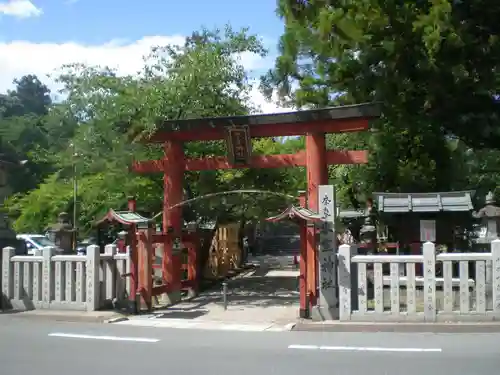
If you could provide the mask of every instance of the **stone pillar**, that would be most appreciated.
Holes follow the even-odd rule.
[[[339,246],[338,257],[339,255],[338,268],[339,292],[339,319],[342,321],[347,321],[351,319],[352,312],[355,308],[357,300],[357,270],[351,261],[352,257],[357,254],[357,246],[354,244],[344,244]]]
[[[87,246],[86,263],[86,301],[87,311],[95,311],[99,309],[100,305],[100,281],[99,277],[100,265],[100,250],[99,246],[95,245]]]
[[[489,299],[493,294],[493,265],[492,260],[487,260],[485,263],[485,281],[486,297]],[[490,247],[492,247],[492,243],[491,242]],[[492,249],[490,249],[491,253]]]
[[[12,247],[6,247],[2,249],[2,294],[3,294],[1,302],[2,304],[2,309],[11,308],[10,301],[13,295],[13,269],[11,259],[15,254],[15,249]]]
[[[115,298],[116,292],[116,277],[117,273],[116,261],[114,257],[117,252],[117,245],[110,244],[105,246],[105,254],[111,257],[104,265],[105,269],[104,269],[105,295],[100,298],[104,301],[111,301]]]
[[[426,322],[435,322],[437,317],[436,312],[436,259],[435,244],[431,242],[425,242],[423,245],[423,255],[424,261],[423,265],[424,279],[424,318]]]
[[[500,240],[497,239],[491,242],[492,262],[493,296],[493,312],[498,315],[500,315]]]
[[[55,249],[52,247],[47,247],[43,249],[42,275],[42,306],[45,310],[50,307],[50,303],[54,297],[54,269],[52,259],[55,253]]]
[[[338,288],[337,265],[337,242],[335,230],[336,208],[336,202],[335,189],[333,185],[322,185],[318,187],[319,193],[319,213],[322,217],[322,222],[320,226],[319,257],[319,299],[317,308],[313,310],[315,312],[313,319],[326,320],[334,320],[337,316],[337,300]]]

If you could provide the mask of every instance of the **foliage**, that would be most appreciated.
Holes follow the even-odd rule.
[[[382,115],[369,137],[356,135],[332,138],[358,146],[361,140],[369,150],[371,157],[370,164],[362,168],[349,168],[350,179],[363,181],[366,191],[429,191],[452,189],[455,179],[463,180],[462,176],[455,174],[465,168],[452,165],[452,161],[466,162],[448,147],[457,138],[475,151],[479,148],[497,148],[500,135],[498,120],[500,105],[498,101],[498,69],[500,56],[499,27],[494,18],[500,14],[500,7],[484,0],[466,1],[441,0],[432,2],[364,0],[337,1],[279,0],[278,11],[285,23],[285,30],[279,45],[281,53],[274,68],[261,80],[264,93],[278,92],[284,101],[292,102],[300,107],[318,107],[335,104],[377,102],[381,103]],[[474,187],[474,177],[463,186]]]
[[[150,217],[162,210],[163,182],[160,175],[140,176],[129,172],[133,159],[156,159],[162,156],[161,149],[140,142],[160,126],[161,120],[246,114],[256,111],[249,99],[251,86],[248,74],[241,64],[241,54],[255,54],[263,56],[266,52],[259,39],[244,30],[236,32],[228,27],[224,30],[196,32],[181,45],[160,46],[152,49],[141,72],[134,76],[120,76],[108,68],[75,64],[62,67],[57,80],[63,87],[64,101],[48,108],[43,116],[45,133],[61,138],[57,149],[52,147],[53,142],[33,142],[39,146],[29,149],[40,163],[45,163],[51,167],[39,187],[24,194],[15,195],[6,203],[10,213],[16,218],[15,229],[19,231],[39,231],[54,221],[60,211],[73,212],[73,184],[76,177],[78,188],[78,227],[84,232],[90,230],[92,223],[110,208],[124,209],[128,195],[137,195],[139,210]],[[297,180],[285,170],[222,170],[186,174],[185,185],[186,199],[215,192],[247,188],[288,192],[298,188]],[[200,200],[185,209],[186,219],[202,217],[206,220],[254,219],[283,208],[285,200],[243,195]],[[185,145],[185,152],[188,157],[225,155],[224,142],[192,142]],[[263,139],[252,142],[255,153],[281,153],[284,148],[301,148],[295,141],[283,142],[271,139]]]
[[[348,207],[358,191],[365,196],[374,191],[400,191],[404,192],[475,189],[482,195],[497,188],[500,175],[498,112],[498,65],[500,56],[497,20],[500,8],[483,0],[465,2],[441,0],[432,2],[364,0],[327,1],[279,0],[278,12],[286,24],[276,65],[262,80],[261,88],[267,94],[278,92],[282,101],[303,108],[377,101],[381,105],[382,115],[370,132],[327,135],[328,149],[369,149],[370,163],[364,166],[329,166],[330,183],[336,184],[342,204]],[[112,69],[78,63],[62,67],[55,79],[62,87],[62,102],[53,103],[48,89],[32,74],[15,81],[15,89],[0,97],[0,152],[4,158],[28,162],[12,174],[10,184],[15,194],[4,203],[18,231],[43,231],[62,211],[73,212],[73,189],[76,181],[78,189],[77,204],[78,226],[82,232],[90,231],[93,222],[110,208],[125,209],[128,195],[137,195],[139,210],[151,218],[162,210],[163,182],[161,175],[140,176],[128,170],[133,160],[157,159],[163,156],[161,148],[142,141],[162,126],[163,120],[240,115],[259,111],[250,100],[251,80],[240,59],[243,54],[266,55],[260,40],[246,30],[235,31],[228,27],[223,30],[203,30],[195,32],[180,45],[157,46],[145,58],[144,66],[136,75],[122,76]],[[185,174],[185,199],[208,196],[185,206],[185,220],[253,220],[275,214],[290,202],[288,196],[306,188],[304,168],[253,170],[249,169],[190,172]],[[264,138],[251,141],[255,154],[293,153],[304,148],[304,138]],[[224,141],[185,143],[185,154],[189,157],[226,155]],[[254,194],[209,195],[235,189],[255,189],[282,193],[282,197]]]
[[[36,76],[28,75],[14,81],[15,90],[9,92],[5,95],[0,95],[0,121],[1,153],[5,153],[7,158],[19,161],[26,160],[27,162],[24,168],[17,168],[16,173],[17,178],[13,179],[11,185],[15,192],[25,192],[36,187],[41,182],[53,171],[52,165],[49,161],[38,156],[38,150],[46,150],[52,152],[58,152],[64,145],[64,140],[71,137],[76,126],[75,122],[66,121],[63,128],[62,119],[52,115],[58,111],[58,106],[52,104],[48,88],[40,82]]]

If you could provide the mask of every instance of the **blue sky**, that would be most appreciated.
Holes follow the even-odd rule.
[[[28,19],[20,19],[12,17],[2,17],[0,30],[4,40],[28,40],[36,42],[44,42],[48,41],[59,42],[70,40],[85,43],[102,43],[112,39],[138,39],[147,35],[162,35],[187,34],[203,25],[208,27],[219,26],[230,23],[235,27],[250,27],[253,32],[271,39],[279,38],[282,28],[282,23],[275,14],[275,0],[255,0],[249,1],[227,0],[185,0],[181,1],[167,0],[146,0],[140,1],[120,0],[31,0],[32,3],[43,11],[42,15]]]
[[[142,57],[152,45],[164,44],[177,41],[203,26],[210,28],[223,26],[228,23],[234,28],[249,27],[251,32],[261,36],[270,52],[269,58],[260,61],[250,58],[245,60],[245,66],[257,74],[272,67],[276,45],[283,29],[282,22],[275,14],[276,0],[239,1],[235,0],[185,0],[180,2],[171,0],[146,0],[142,1],[120,0],[0,0],[0,93],[9,89],[14,78],[31,73],[36,74],[51,87],[52,83],[47,75],[63,64],[74,62],[114,66],[124,74],[132,74],[142,67]],[[263,98],[256,97],[257,104],[265,104],[264,112],[280,110],[280,108],[263,102]]]

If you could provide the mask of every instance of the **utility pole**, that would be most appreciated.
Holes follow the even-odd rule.
[[[74,247],[76,250],[77,242],[77,213],[78,215],[77,208],[78,183],[77,178],[77,166],[76,159],[78,155],[76,151],[76,147],[74,143],[71,143],[70,146],[72,149],[73,156],[72,160],[73,164],[73,219],[74,241]]]

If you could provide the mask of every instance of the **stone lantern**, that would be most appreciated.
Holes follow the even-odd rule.
[[[367,254],[371,254],[375,253],[377,246],[377,229],[376,225],[377,217],[377,212],[373,204],[373,199],[369,198],[366,203],[366,208],[364,217],[364,221],[361,227],[360,232],[360,242],[364,245]]]
[[[73,248],[73,242],[75,231],[71,223],[70,224],[69,215],[65,212],[63,212],[58,215],[58,219],[57,223],[51,226],[48,231],[49,237],[63,253],[71,253]]]
[[[486,197],[485,202],[485,206],[477,212],[473,213],[473,217],[481,219],[481,223],[486,229],[486,233],[485,237],[482,241],[489,243],[499,237],[500,221],[500,208],[495,203],[493,192],[489,192]]]
[[[474,218],[481,219],[482,226],[486,228],[486,233],[484,238],[477,239],[477,242],[485,251],[490,252],[490,244],[493,240],[498,239],[500,219],[500,208],[495,203],[494,194],[490,191],[487,195],[485,201],[485,206],[478,211],[472,214]],[[487,296],[491,296],[493,292],[493,265],[491,260],[486,261],[486,292]]]
[[[117,233],[117,237],[118,237],[116,242],[117,248],[118,253],[126,253],[127,251],[127,242],[126,244],[127,239],[128,231],[123,230]]]

